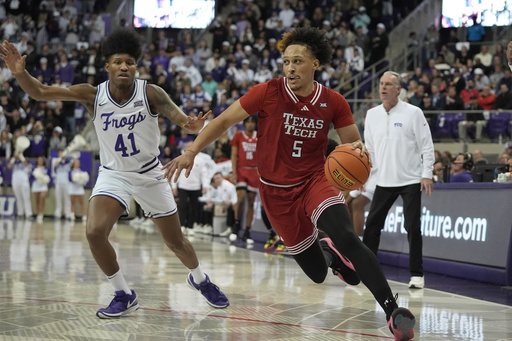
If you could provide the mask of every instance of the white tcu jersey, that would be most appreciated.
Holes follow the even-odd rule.
[[[131,99],[120,106],[111,96],[108,88],[109,80],[98,85],[95,101],[95,110],[93,120],[97,134],[100,147],[100,161],[103,167],[113,170],[143,173],[159,165],[158,155],[160,154],[159,148],[160,134],[158,127],[157,115],[151,113],[146,94],[146,81],[140,80],[135,80],[135,86]]]

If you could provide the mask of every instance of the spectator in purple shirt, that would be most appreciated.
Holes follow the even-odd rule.
[[[467,182],[472,182],[473,178],[471,172],[474,163],[473,158],[471,153],[459,153],[457,157],[452,161],[452,172],[450,176],[450,182],[460,183]]]
[[[188,134],[184,129],[181,129],[180,133],[180,137],[176,138],[175,145],[179,155],[183,149],[184,149],[188,142],[190,142],[194,141],[194,137],[193,136]]]
[[[43,156],[46,154],[46,139],[44,133],[44,129],[41,121],[37,120],[34,124],[30,133],[28,137],[31,143],[29,148],[28,155],[32,157]]]
[[[64,85],[69,86],[73,84],[75,76],[75,71],[72,65],[68,61],[68,59],[65,53],[61,53],[59,57],[60,58],[60,62],[56,67],[56,75],[59,75],[61,80]]]
[[[164,49],[160,49],[158,50],[158,54],[153,60],[153,64],[158,64],[162,65],[164,70],[168,70],[169,66],[170,58],[166,55],[166,51]]]
[[[34,76],[35,78],[39,78],[39,76],[42,76],[41,82],[45,84],[50,84],[53,73],[52,69],[48,67],[48,61],[46,57],[41,57],[39,63],[40,61],[40,67],[35,69]]]

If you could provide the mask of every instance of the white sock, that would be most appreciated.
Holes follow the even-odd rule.
[[[200,264],[197,268],[193,269],[189,269],[192,274],[194,281],[197,284],[201,283],[206,280],[206,276],[201,269]]]
[[[131,290],[128,286],[120,269],[118,272],[110,276],[107,276],[107,278],[112,285],[114,287],[115,291],[124,291],[127,295],[132,295],[132,291]]]

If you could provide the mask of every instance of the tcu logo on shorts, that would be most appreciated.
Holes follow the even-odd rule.
[[[337,180],[346,187],[352,187],[354,184],[354,182],[347,178],[346,178],[344,174],[337,169],[334,169],[332,173]]]

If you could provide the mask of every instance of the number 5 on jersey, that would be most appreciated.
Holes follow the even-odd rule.
[[[125,137],[123,134],[119,134],[116,140],[115,147],[115,151],[120,152],[121,152],[122,157],[127,157],[135,155],[141,152],[140,151],[136,146],[135,139],[133,132],[126,136],[126,140],[130,140],[125,143]]]

